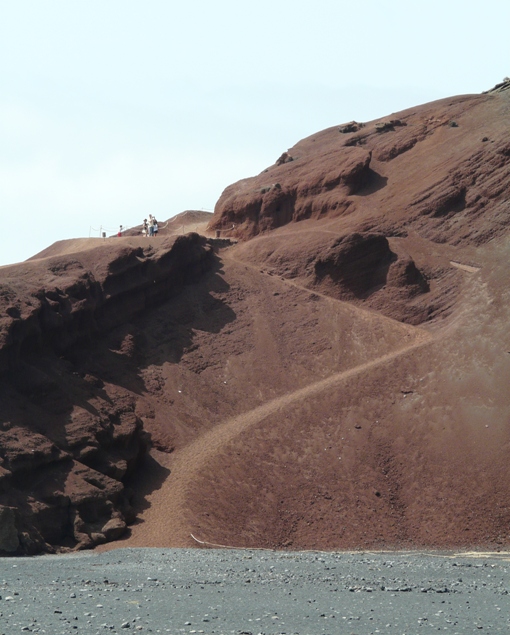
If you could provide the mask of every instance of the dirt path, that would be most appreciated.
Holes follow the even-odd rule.
[[[414,336],[420,334],[426,339],[430,337],[429,333],[419,327],[409,325],[377,312],[373,310],[357,306],[350,303],[333,297],[316,290],[308,288],[292,280],[284,278],[277,274],[273,274],[269,271],[263,271],[260,266],[249,263],[236,258],[232,252],[228,250],[224,254],[226,259],[245,267],[253,270],[262,275],[268,275],[272,280],[277,280],[283,284],[303,291],[313,296],[318,296],[332,303],[341,305],[347,311],[352,315],[362,315],[378,322],[384,322],[399,328]]]
[[[405,327],[408,335],[412,340],[402,340],[402,345],[388,353],[347,370],[335,373],[326,378],[275,398],[249,411],[228,419],[206,432],[186,446],[171,455],[160,453],[155,454],[158,461],[172,472],[160,488],[152,492],[146,499],[150,506],[140,516],[141,522],[133,526],[130,538],[124,541],[123,546],[185,547],[196,544],[190,534],[191,528],[186,517],[188,491],[207,462],[219,453],[238,435],[276,413],[340,385],[353,377],[385,364],[425,345],[431,340],[431,334],[421,329],[406,325],[371,311],[360,308],[311,290],[296,283],[278,278],[273,279],[311,294],[320,296],[331,302],[339,303],[358,314],[370,315],[371,320],[383,320],[401,328]],[[230,254],[226,258],[239,266],[245,266],[256,270],[261,276],[260,268],[238,260]]]
[[[185,515],[187,490],[194,481],[196,476],[209,459],[217,454],[232,440],[241,433],[279,411],[338,386],[353,376],[363,373],[406,354],[427,344],[431,340],[429,335],[392,352],[343,372],[336,373],[327,378],[269,401],[258,407],[227,420],[205,433],[190,444],[177,452],[167,461],[162,457],[171,473],[160,489],[152,493],[149,497],[150,507],[141,516],[142,523],[133,527],[128,546],[165,546],[182,547],[191,545],[194,541],[190,536],[190,529],[187,525]]]
[[[475,273],[479,271],[481,267],[477,267],[469,265],[468,265],[455,261],[450,261],[450,265],[455,268],[471,273]]]

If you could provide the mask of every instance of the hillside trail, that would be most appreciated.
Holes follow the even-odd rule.
[[[343,309],[347,311],[352,315],[362,315],[378,322],[383,322],[390,325],[398,326],[399,330],[404,330],[410,335],[418,337],[420,335],[428,340],[430,334],[422,328],[404,323],[390,317],[384,315],[374,310],[361,307],[340,299],[331,296],[314,289],[311,289],[299,283],[274,273],[269,270],[263,270],[260,265],[255,265],[237,258],[230,250],[226,250],[225,255],[225,259],[255,271],[260,274],[269,276],[272,280],[277,280],[287,286],[295,288],[314,296],[320,297],[333,304],[341,305]]]
[[[250,410],[223,421],[204,433],[187,445],[170,455],[155,451],[154,456],[160,464],[169,469],[170,473],[159,489],[152,491],[147,497],[148,508],[141,513],[138,522],[132,526],[130,536],[121,542],[124,547],[189,547],[197,544],[191,534],[193,528],[187,518],[187,494],[205,465],[239,435],[273,415],[321,393],[337,387],[351,378],[377,368],[426,345],[433,339],[432,335],[423,329],[403,324],[372,311],[368,311],[303,287],[294,282],[271,276],[272,279],[314,295],[318,295],[332,302],[340,303],[356,313],[369,314],[374,321],[380,319],[398,325],[399,329],[405,326],[411,339],[402,339],[402,344],[390,352],[346,370],[334,373],[330,376],[272,399]],[[260,268],[237,259],[231,253],[224,257],[234,266],[246,266],[256,270],[261,275],[269,275],[260,272]],[[108,549],[114,547],[106,545],[101,549]]]

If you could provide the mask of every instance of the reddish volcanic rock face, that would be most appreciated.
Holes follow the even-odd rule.
[[[510,101],[507,82],[494,93],[451,98],[416,107],[374,122],[364,123],[354,122],[322,131],[299,142],[272,166],[256,177],[245,179],[228,187],[217,203],[211,229],[221,229],[222,234],[243,239],[259,236],[258,243],[247,250],[261,263],[270,263],[278,273],[305,276],[308,284],[342,299],[359,300],[389,316],[415,324],[449,312],[458,291],[459,276],[454,276],[447,259],[452,247],[478,246],[506,234],[510,218],[507,188],[510,176],[510,156],[506,131]],[[290,245],[269,231],[280,227],[289,234],[291,224],[315,221],[314,234],[301,232]],[[373,251],[368,236],[377,236],[388,241],[392,255],[381,256],[373,241]],[[341,236],[341,245],[327,247],[327,232]],[[446,246],[441,253],[435,247],[428,258],[426,241]],[[359,260],[348,241],[360,242],[357,249],[366,252]],[[349,290],[349,271],[353,272],[355,289]],[[324,248],[331,252],[324,262]]]
[[[212,253],[204,239],[194,234],[174,239],[158,240],[157,250],[150,244],[135,246],[120,242],[105,244],[72,256],[56,256],[3,268],[1,296],[3,318],[0,325],[2,376],[0,387],[2,410],[0,429],[0,511],[9,529],[0,541],[0,552],[30,553],[62,547],[87,547],[120,537],[135,517],[130,500],[132,495],[126,485],[145,453],[147,442],[142,420],[137,413],[138,395],[142,386],[138,373],[140,332],[131,321],[150,308],[159,305],[202,274],[212,263]]]
[[[211,228],[224,230],[239,238],[249,238],[288,223],[306,219],[343,218],[342,226],[352,230],[378,230],[388,237],[416,231],[429,240],[454,244],[480,244],[503,234],[510,217],[505,188],[510,174],[510,155],[506,130],[510,93],[505,91],[501,93],[450,98],[404,111],[387,119],[361,124],[355,122],[323,131],[301,141],[285,153],[285,161],[280,160],[256,177],[245,179],[228,187],[217,203]]]

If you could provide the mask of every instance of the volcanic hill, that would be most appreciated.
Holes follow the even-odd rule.
[[[510,547],[510,305],[509,274],[510,80],[483,94],[451,97],[370,122],[351,122],[327,129],[297,143],[262,173],[227,187],[212,216],[188,211],[153,239],[137,236],[57,243],[29,261],[0,269],[0,417],[0,550],[9,554],[91,547],[105,542],[118,546],[180,546],[207,545],[304,549],[503,548]]]

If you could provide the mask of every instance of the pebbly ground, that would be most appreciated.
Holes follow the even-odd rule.
[[[0,558],[0,635],[28,632],[56,635],[74,633],[89,635],[112,633],[233,634],[366,635],[378,633],[395,635],[440,632],[451,633],[510,633],[510,557],[506,554],[471,557],[466,555],[419,553],[340,553],[154,549],[121,549],[104,553],[82,553],[64,556],[44,556],[33,558]]]

